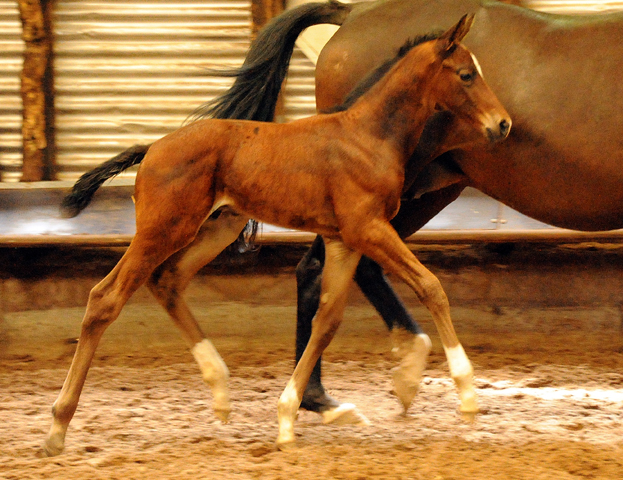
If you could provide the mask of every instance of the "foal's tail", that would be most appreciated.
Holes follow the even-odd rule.
[[[223,71],[210,71],[211,75],[235,78],[235,82],[225,94],[199,107],[191,117],[192,121],[201,118],[242,119],[269,122],[273,120],[279,94],[288,70],[296,39],[308,27],[319,24],[328,24],[341,25],[352,9],[351,5],[343,4],[333,0],[328,2],[304,4],[296,8],[287,11],[276,17],[259,31],[258,35],[252,44],[243,65],[238,69]]]
[[[74,217],[80,213],[91,201],[94,194],[105,181],[117,175],[127,169],[141,162],[151,145],[135,145],[86,173],[81,176],[79,180],[75,183],[70,193],[64,197],[61,206],[61,212],[64,217]]]
[[[304,29],[310,26],[325,23],[341,25],[352,9],[350,5],[340,3],[334,0],[328,2],[305,4],[287,11],[276,17],[261,30],[252,44],[242,67],[234,70],[209,72],[214,75],[235,78],[233,85],[225,94],[199,107],[191,117],[191,121],[202,118],[239,119],[271,122],[273,118],[279,94],[286,75],[296,39]],[[77,181],[72,190],[63,200],[61,210],[64,216],[72,217],[77,215],[90,203],[95,192],[104,182],[132,166],[141,163],[150,145],[136,145],[118,155],[85,174]]]

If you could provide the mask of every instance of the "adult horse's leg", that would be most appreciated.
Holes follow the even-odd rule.
[[[341,321],[348,294],[348,288],[352,281],[352,278],[361,255],[345,246],[341,241],[327,239],[325,247],[325,265],[321,283],[321,292],[318,312],[312,324],[312,329],[309,342],[297,365],[291,378],[278,403],[279,433],[277,442],[281,448],[294,442],[293,424],[308,381],[316,363],[322,353],[333,337]]]
[[[211,342],[205,336],[182,296],[190,281],[201,268],[211,261],[228,246],[237,239],[247,222],[247,218],[230,211],[222,211],[207,220],[191,244],[171,256],[154,271],[147,284],[154,296],[167,311],[181,332],[201,370],[204,381],[210,386],[213,396],[213,409],[218,418],[226,422],[231,411],[228,386],[229,372],[226,365]]]
[[[400,365],[394,370],[394,380],[397,393],[406,409],[417,391],[420,379],[430,348],[430,344],[421,328],[408,312],[384,275],[381,268],[372,260],[363,257],[358,265],[355,277],[355,281],[383,319],[389,330],[393,332],[394,354],[401,359]],[[318,307],[320,295],[320,280],[324,263],[324,246],[319,235],[297,267],[297,291],[298,297],[296,351],[297,363],[301,357],[310,337],[313,319]],[[420,198],[402,202],[400,212],[391,222],[402,237],[406,237],[418,230],[450,203],[455,200],[465,186],[458,184],[424,195]],[[319,359],[312,373],[301,404],[302,408],[320,413],[329,421],[340,406],[339,402],[326,394],[321,381],[321,359]],[[350,420],[355,423],[365,418],[355,410],[351,410],[353,414],[339,418],[338,422],[345,423]]]
[[[372,258],[382,266],[385,270],[395,274],[412,288],[420,300],[431,313],[440,336],[448,362],[451,376],[455,382],[459,392],[460,410],[466,417],[470,418],[478,412],[476,393],[473,384],[473,369],[456,335],[451,319],[448,299],[438,279],[418,261],[389,223],[377,221],[366,225],[359,225],[356,231],[348,232],[352,236],[350,242],[359,245],[363,253]],[[345,240],[347,240],[347,232],[343,232]]]
[[[61,391],[53,406],[53,422],[45,442],[44,451],[48,456],[58,455],[63,451],[66,432],[69,424],[75,412],[86,377],[96,349],[105,330],[118,316],[122,308],[130,297],[147,279],[153,270],[173,252],[184,246],[187,238],[192,238],[194,231],[186,229],[177,229],[182,235],[163,238],[165,229],[161,229],[161,235],[143,235],[137,233],[126,253],[115,267],[90,293],[81,329],[78,345],[67,376]]]

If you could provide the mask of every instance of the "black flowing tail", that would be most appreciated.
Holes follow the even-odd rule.
[[[209,71],[212,76],[236,77],[233,86],[223,95],[199,107],[191,117],[192,121],[201,118],[242,119],[268,122],[273,121],[279,94],[288,70],[296,39],[308,27],[319,24],[328,24],[341,25],[353,6],[332,0],[324,3],[309,3],[287,11],[276,17],[257,33],[258,35],[252,44],[243,65],[238,69],[223,71]]]
[[[90,203],[95,193],[105,181],[119,174],[125,170],[141,162],[151,145],[135,145],[86,173],[81,176],[79,180],[75,183],[70,193],[64,197],[61,206],[61,212],[64,217],[75,217]]]
[[[261,30],[249,49],[246,59],[241,68],[225,71],[210,71],[211,75],[236,78],[232,87],[224,94],[198,108],[190,118],[192,120],[203,118],[236,119],[263,121],[269,122],[273,120],[280,91],[287,73],[296,40],[303,30],[310,26],[320,24],[330,24],[341,25],[353,7],[334,0],[328,2],[305,4],[287,11],[276,17]],[[149,145],[137,145],[127,150],[85,174],[76,182],[71,193],[64,198],[61,209],[64,216],[77,216],[90,202],[95,192],[104,182],[132,166],[140,163],[147,152]],[[244,238],[253,238],[258,225],[252,220],[243,233]]]

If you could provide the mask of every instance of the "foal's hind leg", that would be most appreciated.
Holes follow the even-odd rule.
[[[193,183],[194,178],[207,184],[205,178],[187,176],[184,183],[189,189],[182,191],[158,174],[158,153],[156,149],[154,168],[146,168],[144,163],[137,179],[135,193],[137,199],[136,210],[137,233],[123,257],[108,276],[91,291],[81,329],[78,345],[63,387],[53,407],[53,422],[45,443],[45,453],[53,456],[62,452],[67,428],[75,412],[84,383],[97,346],[105,330],[118,316],[123,306],[134,292],[144,283],[159,264],[192,241],[212,206],[213,198]]]
[[[170,242],[165,238],[144,236],[137,233],[126,253],[108,276],[91,290],[81,328],[78,345],[67,376],[61,391],[53,406],[53,422],[45,442],[44,451],[49,456],[60,454],[63,450],[66,431],[75,412],[84,383],[97,346],[105,330],[118,316],[123,306],[140,285],[144,283],[155,267],[168,257],[171,253],[184,245],[179,240]],[[187,238],[193,238],[189,234]]]
[[[189,283],[198,270],[211,261],[237,238],[247,222],[247,218],[228,211],[223,211],[215,218],[211,217],[203,225],[192,243],[170,257],[154,271],[147,284],[151,291],[159,302],[167,311],[181,332],[201,370],[204,381],[210,386],[213,396],[213,409],[218,418],[226,422],[231,411],[228,386],[229,372],[226,365],[210,341],[205,336],[182,296]]]
[[[451,319],[448,299],[438,279],[422,265],[402,241],[390,224],[380,220],[364,225],[357,225],[350,233],[350,238],[343,230],[344,238],[378,263],[387,271],[397,275],[410,286],[431,313],[440,336],[447,358],[451,375],[459,389],[460,411],[469,419],[478,411],[476,394],[473,385],[473,369],[456,335]]]
[[[341,321],[348,293],[348,289],[361,254],[347,248],[341,241],[326,240],[326,255],[325,266],[323,275],[319,310],[313,322],[311,336],[306,348],[296,367],[292,376],[278,403],[279,434],[277,442],[280,447],[284,447],[294,442],[294,433],[293,424],[307,384],[315,364],[332,339]]]

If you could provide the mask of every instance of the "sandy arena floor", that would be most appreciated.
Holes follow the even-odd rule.
[[[117,331],[105,336],[90,374],[77,412],[68,432],[65,454],[55,458],[36,457],[49,426],[51,406],[63,382],[75,344],[67,342],[60,352],[43,352],[25,343],[0,363],[0,480],[52,479],[308,479],[415,479],[438,480],[461,479],[623,479],[623,335],[552,328],[550,332],[465,333],[460,336],[475,366],[482,413],[474,424],[465,424],[457,414],[457,396],[432,325],[425,324],[435,345],[419,396],[405,416],[391,391],[389,340],[377,316],[367,307],[351,307],[336,340],[325,356],[324,382],[335,397],[357,404],[373,424],[367,427],[323,425],[317,415],[302,411],[296,424],[297,448],[286,452],[277,451],[273,443],[277,435],[276,402],[291,373],[294,308],[226,303],[198,313],[216,318],[207,329],[230,368],[233,409],[230,424],[220,424],[211,413],[211,396],[188,352],[172,330],[170,342],[157,342],[149,349],[138,349],[123,334],[123,323],[164,317],[154,305],[129,305]],[[78,325],[82,308],[39,313],[44,318],[73,314]],[[567,312],[544,311],[552,325],[565,324]]]

